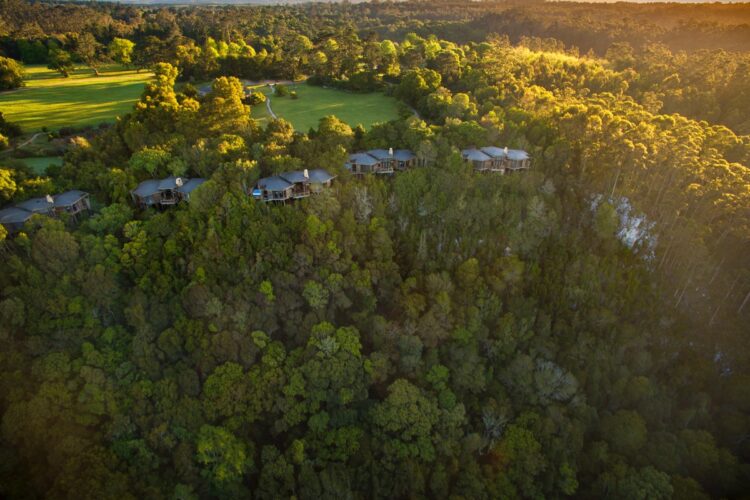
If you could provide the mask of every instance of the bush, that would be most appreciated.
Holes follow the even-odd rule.
[[[298,99],[298,95],[296,91],[291,91],[290,94],[289,94],[292,99]]]
[[[5,57],[0,57],[0,90],[9,90],[18,88],[23,85],[23,68],[20,63],[13,59]]]
[[[345,87],[351,90],[359,92],[371,92],[376,90],[382,86],[382,79],[377,75],[370,71],[362,71],[353,74],[345,85]]]
[[[283,84],[276,84],[275,87],[275,95],[278,97],[283,97],[289,94],[289,91],[287,86]]]
[[[9,144],[9,141],[7,137],[1,134],[0,135],[0,150],[4,150],[8,148]]]
[[[252,92],[248,98],[247,99],[247,104],[252,105],[250,106],[260,104],[266,101],[266,95],[261,92],[255,91],[257,92]]]
[[[10,138],[18,137],[18,136],[22,135],[22,131],[21,127],[17,124],[6,121],[4,117],[2,112],[0,112],[0,133]]]

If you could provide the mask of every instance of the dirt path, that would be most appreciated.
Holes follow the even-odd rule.
[[[43,134],[43,132],[38,132],[34,134],[33,134],[31,138],[24,142],[14,147],[14,150],[20,149],[20,148],[24,147],[34,141],[38,136]]]
[[[271,107],[271,99],[272,98],[268,97],[266,99],[266,104],[267,110],[270,115],[273,119],[278,119],[277,115],[274,113]]]

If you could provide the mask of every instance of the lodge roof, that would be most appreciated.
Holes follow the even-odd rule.
[[[489,155],[480,150],[471,148],[473,149],[466,149],[462,150],[461,155],[462,153],[463,158],[474,161],[488,161],[492,159]]]
[[[381,149],[373,149],[368,151],[365,153],[379,160],[391,159],[393,156],[389,150]]]
[[[507,153],[507,157],[511,160],[517,161],[529,159],[530,157],[526,151],[522,150],[510,149]]]
[[[189,194],[206,180],[202,178],[190,178],[170,176],[163,179],[149,179],[142,182],[131,192],[135,195],[141,198],[145,198],[153,196],[157,194],[161,191],[174,190],[180,193]]]
[[[379,160],[367,153],[353,153],[349,155],[349,162],[361,165],[375,165],[379,163]]]
[[[415,159],[416,155],[412,151],[404,149],[394,150],[394,158],[400,161],[409,161]]]
[[[332,175],[327,171],[323,169],[314,169],[309,171],[310,182],[315,183],[325,183],[330,181],[336,177]]]
[[[73,205],[81,199],[88,195],[88,193],[78,190],[71,190],[54,196],[54,207],[67,207]]]
[[[282,191],[290,188],[293,184],[280,176],[276,175],[274,176],[268,177],[258,180],[258,186],[263,189],[270,191]]]
[[[13,224],[22,223],[28,220],[33,214],[32,212],[16,207],[9,207],[4,209],[0,210],[0,223]]]
[[[152,196],[159,192],[159,187],[160,181],[155,179],[150,179],[142,182],[131,192],[139,197],[144,198]]]
[[[492,146],[488,146],[486,147],[482,147],[481,150],[484,153],[494,158],[505,158],[508,152],[507,148],[503,148]]]
[[[297,171],[292,171],[286,172],[279,174],[279,176],[290,183],[298,183],[305,182],[309,181],[309,172],[307,177],[304,171],[295,170]]]
[[[48,212],[54,205],[52,197],[40,197],[36,198],[32,198],[20,203],[16,203],[16,207],[34,213],[41,213]]]
[[[182,186],[178,187],[177,191],[181,193],[188,194],[195,190],[199,186],[204,183],[206,179],[202,178],[192,178],[184,181]]]
[[[157,188],[159,191],[170,190],[175,190],[183,184],[183,179],[179,177],[169,176],[169,177],[159,180]]]

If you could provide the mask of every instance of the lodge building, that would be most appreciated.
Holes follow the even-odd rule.
[[[135,205],[142,209],[153,207],[165,207],[177,204],[181,201],[189,201],[192,192],[206,180],[202,178],[187,178],[170,176],[164,179],[151,179],[141,182],[136,188],[131,191],[131,197]]]
[[[254,199],[265,202],[278,202],[283,203],[308,197],[320,193],[331,186],[332,182],[335,177],[323,169],[317,169],[309,170],[305,169],[301,171],[291,171],[260,179],[251,193]]]
[[[530,166],[530,157],[526,151],[492,146],[487,146],[479,149],[473,148],[465,149],[461,151],[462,158],[468,163],[471,163],[476,171],[481,172],[494,172],[503,174],[528,169]]]
[[[371,174],[392,174],[396,171],[403,171],[416,165],[417,158],[411,151],[403,149],[398,150],[388,149],[375,149],[364,152],[350,154],[348,160],[345,164],[345,168],[356,175]]]
[[[72,221],[77,222],[81,214],[90,212],[90,202],[88,193],[78,190],[71,190],[53,196],[49,195],[42,197],[34,198],[18,203],[13,206],[0,210],[0,222],[11,235],[22,230],[25,223],[35,214],[58,217],[65,213]]]
[[[417,165],[416,155],[408,150],[381,149],[375,149],[364,152],[351,153],[344,167],[355,175],[374,174],[383,174],[390,175],[397,171],[402,171]],[[530,165],[530,157],[526,151],[492,146],[480,147],[461,150],[461,156],[466,162],[471,163],[477,172],[493,172],[503,174],[528,169]]]

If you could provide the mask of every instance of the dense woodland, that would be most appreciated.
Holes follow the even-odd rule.
[[[76,137],[62,164],[41,178],[11,161],[0,169],[0,201],[9,202],[73,187],[91,192],[98,210],[80,225],[38,216],[18,236],[0,235],[0,493],[9,498],[561,498],[746,498],[750,481],[750,266],[750,144],[747,5],[547,5],[428,3],[311,4],[302,6],[151,8],[106,4],[54,4],[1,1],[0,46],[7,58],[27,64],[47,64],[61,72],[78,63],[95,67],[109,59],[156,72],[131,114],[92,138]],[[354,91],[385,91],[404,103],[404,118],[364,130],[328,116],[314,130],[296,131],[282,119],[260,126],[247,107],[239,78],[297,78]],[[337,174],[332,192],[285,206],[256,203],[246,192],[261,176],[308,166]],[[185,204],[163,211],[135,211],[128,192],[141,180],[172,174],[210,178]],[[389,178],[353,178],[342,168],[348,152],[373,147],[410,148],[425,165]],[[521,175],[479,175],[460,159],[459,148],[488,143],[524,148],[533,156],[533,169]],[[190,83],[213,79],[212,91],[201,97]]]

